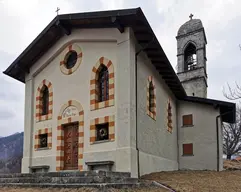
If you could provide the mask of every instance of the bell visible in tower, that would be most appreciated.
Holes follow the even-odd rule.
[[[192,43],[190,43],[185,50],[184,55],[184,71],[187,71],[195,69],[197,67],[197,63],[196,48]]]

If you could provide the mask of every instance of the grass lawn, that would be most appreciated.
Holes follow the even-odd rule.
[[[210,171],[175,171],[171,172],[166,172],[154,173],[147,175],[143,176],[144,179],[153,180],[169,186],[177,191],[184,192],[236,192],[241,191],[241,171],[224,171],[220,172]]]

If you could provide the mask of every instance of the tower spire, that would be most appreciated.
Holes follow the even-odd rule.
[[[190,20],[186,22],[179,28],[178,33],[176,38],[177,40],[177,58],[178,64],[177,74],[188,96],[202,97],[205,98],[207,97],[207,86],[208,86],[207,82],[206,61],[206,37],[204,29],[201,20],[197,19],[193,19],[193,15],[192,12],[189,16]]]

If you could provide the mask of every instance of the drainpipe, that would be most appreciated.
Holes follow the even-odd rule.
[[[138,139],[137,125],[138,121],[137,119],[138,115],[137,110],[138,109],[137,104],[138,104],[137,101],[137,59],[139,54],[142,50],[142,49],[138,51],[135,55],[135,94],[136,98],[135,102],[136,110],[135,108],[136,118],[136,142],[137,158],[137,166],[138,178],[140,178],[140,167],[139,154]]]
[[[220,148],[219,143],[219,127],[218,118],[222,117],[222,116],[233,112],[233,110],[231,111],[229,111],[219,115],[216,117],[216,125],[217,139],[217,171],[220,171],[220,167],[219,169],[220,164],[219,159],[220,153],[219,146]]]
[[[154,41],[154,36],[153,38],[149,43],[148,42],[146,46],[141,48],[140,50],[136,52],[135,57],[135,98],[136,96],[135,105],[136,121],[136,142],[137,158],[137,166],[138,178],[140,178],[140,162],[139,155],[138,138],[138,131],[137,127],[138,119],[137,120],[138,116],[138,112],[137,114],[138,109],[137,94],[138,90],[137,92],[137,81],[138,83],[137,76],[137,59],[139,54],[143,51]]]

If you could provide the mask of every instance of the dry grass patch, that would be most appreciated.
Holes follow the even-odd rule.
[[[224,169],[233,170],[241,170],[241,161],[235,160],[225,160],[224,163]]]
[[[45,189],[39,188],[20,188],[4,187],[6,188],[2,188],[0,191],[9,192],[99,192],[98,189],[87,188],[73,189],[68,189],[46,188]],[[109,189],[108,192],[148,192],[168,192],[168,190],[163,189],[155,187],[150,187],[152,188],[145,188],[127,189]]]
[[[153,180],[169,186],[177,191],[184,192],[211,192],[209,191],[216,192],[234,192],[241,191],[241,181],[240,183],[241,176],[241,172],[239,171],[224,171],[220,172],[212,171],[174,171],[172,172],[166,172],[154,173],[147,175],[143,176],[144,179]]]
[[[45,188],[20,188],[16,187],[18,188],[10,187],[4,187],[4,188],[0,190],[6,192],[97,192],[97,189],[86,188],[76,189],[61,189],[53,188],[55,189]]]

